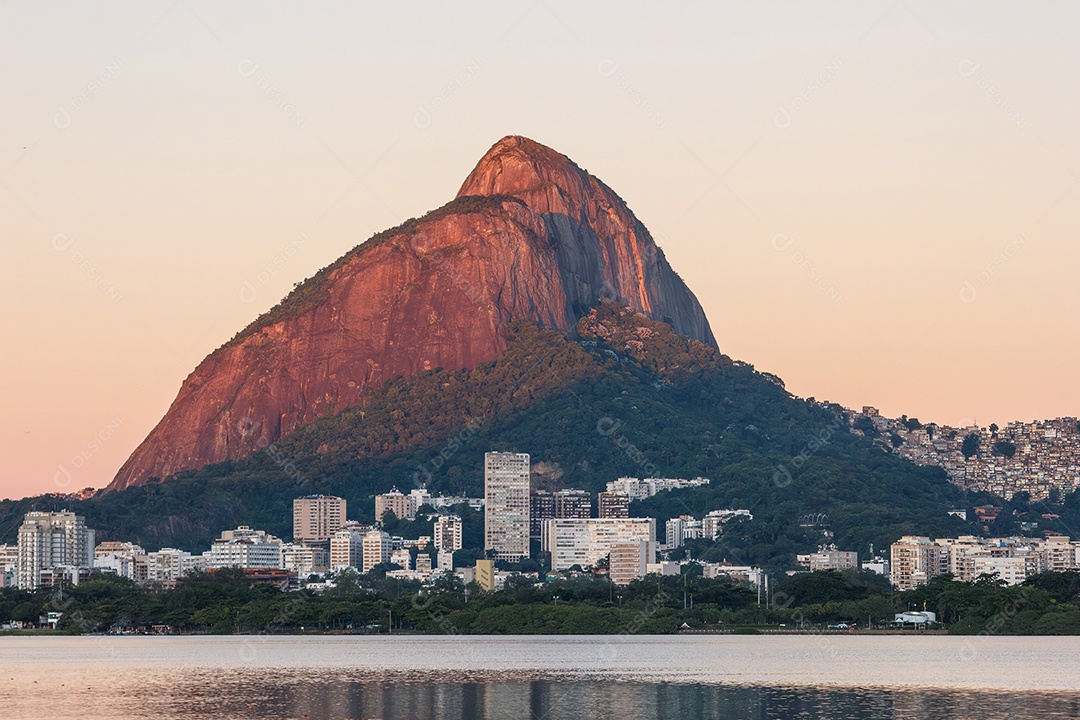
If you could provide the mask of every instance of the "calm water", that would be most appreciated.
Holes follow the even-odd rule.
[[[837,637],[755,637],[711,636],[628,638],[576,637],[162,637],[0,638],[0,718],[215,718],[378,718],[384,720],[451,718],[519,719],[594,718],[633,720],[700,718],[869,718],[1015,720],[1080,717],[1080,641],[1072,638]]]

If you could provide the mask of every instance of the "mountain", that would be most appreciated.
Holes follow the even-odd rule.
[[[718,508],[749,508],[755,517],[716,544],[694,549],[695,557],[788,568],[796,552],[810,552],[830,535],[842,548],[863,551],[872,542],[880,551],[902,534],[960,535],[982,533],[980,526],[947,514],[985,500],[953,486],[940,468],[922,467],[881,451],[870,438],[851,433],[846,409],[791,396],[779,378],[729,358],[710,345],[678,335],[669,325],[605,301],[580,320],[571,334],[519,319],[508,326],[506,346],[500,356],[471,370],[435,370],[389,381],[367,395],[359,406],[316,420],[246,458],[218,463],[159,482],[101,494],[87,501],[48,496],[0,503],[0,541],[13,537],[24,511],[67,507],[83,515],[102,539],[133,540],[151,549],[164,546],[200,551],[223,529],[244,523],[289,538],[292,498],[313,492],[344,496],[351,519],[374,521],[372,495],[397,486],[405,492],[424,482],[432,492],[478,496],[483,490],[483,452],[518,449],[562,472],[562,485],[596,492],[617,476],[710,477],[709,486],[659,495],[631,506],[631,513],[665,519],[682,514],[702,515]],[[482,519],[465,509],[465,559],[482,544]],[[430,523],[415,522],[392,530],[407,537],[430,534]]]
[[[699,302],[670,266],[644,226],[613,191],[562,154],[526,138],[511,136],[497,142],[471,171],[454,200],[431,213],[374,236],[298,286],[291,294],[203,360],[185,381],[167,413],[121,468],[108,489],[119,490],[219,462],[243,458],[309,423],[359,405],[387,381],[438,369],[471,369],[500,357],[512,322],[526,320],[567,333],[602,298],[669,324],[676,332],[714,348],[717,344]]]

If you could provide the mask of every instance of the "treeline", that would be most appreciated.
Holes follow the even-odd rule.
[[[176,633],[410,632],[436,634],[657,634],[677,632],[684,623],[693,628],[752,629],[780,625],[812,631],[834,624],[886,627],[898,611],[931,609],[953,634],[1080,634],[1080,573],[1043,573],[1018,586],[1005,587],[990,577],[966,584],[942,577],[919,589],[894,593],[882,577],[864,572],[819,572],[796,575],[777,584],[766,600],[755,589],[726,579],[708,579],[695,572],[673,577],[650,576],[627,586],[615,586],[603,578],[583,576],[540,583],[525,576],[510,576],[503,590],[487,594],[474,585],[466,587],[455,577],[443,577],[431,588],[417,582],[388,578],[380,568],[367,575],[341,574],[335,587],[318,594],[309,589],[285,594],[272,585],[250,583],[239,570],[189,575],[170,590],[144,587],[114,576],[94,575],[90,580],[62,591],[0,589],[0,619],[36,623],[45,612],[63,612],[57,629],[72,633],[95,633],[167,625]]]

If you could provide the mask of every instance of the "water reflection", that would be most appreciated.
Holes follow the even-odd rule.
[[[936,720],[1017,720],[1080,717],[1080,697],[1076,693],[963,691],[934,688],[828,688],[647,683],[565,678],[516,679],[502,675],[451,680],[428,674],[357,677],[353,674],[292,672],[273,678],[254,679],[249,673],[208,676],[198,672],[169,687],[147,687],[142,706],[150,715],[200,718],[245,717],[274,718],[355,718],[389,720],[452,718],[494,720],[543,719],[682,720],[690,718],[761,719],[781,718]]]

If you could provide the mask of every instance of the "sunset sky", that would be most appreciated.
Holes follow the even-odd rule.
[[[522,134],[556,148],[617,190],[649,229],[705,308],[723,352],[781,376],[792,393],[952,425],[1080,415],[1080,383],[1075,369],[1080,341],[1080,94],[1080,6],[1063,4],[868,2],[815,4],[526,2],[482,5],[219,3],[180,0],[174,3],[5,3],[0,8],[0,235],[5,253],[0,269],[0,444],[0,498],[104,485],[167,409],[186,375],[208,354],[301,281],[371,235],[449,201],[480,156],[504,134]]]

